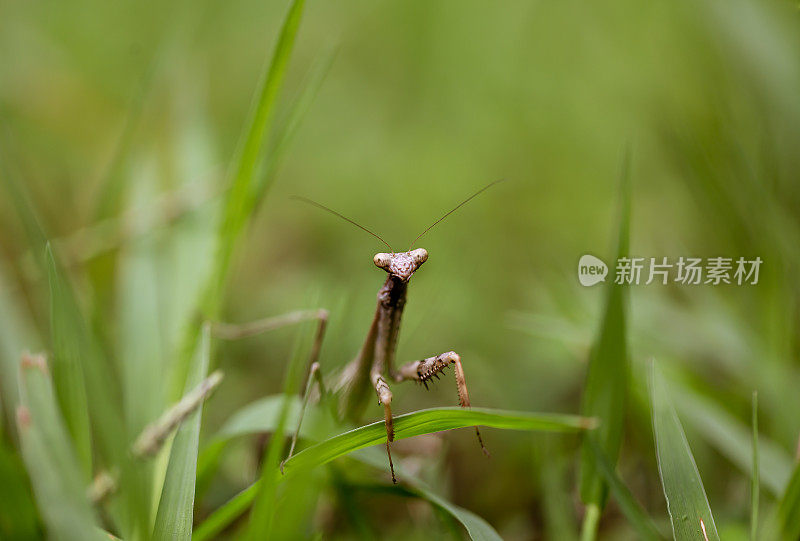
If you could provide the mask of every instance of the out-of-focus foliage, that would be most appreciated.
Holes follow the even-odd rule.
[[[504,2],[307,2],[274,117],[275,134],[291,126],[291,145],[268,141],[266,155],[280,145],[281,162],[259,164],[250,190],[270,188],[241,231],[219,301],[219,318],[236,323],[307,307],[310,289],[331,317],[321,360],[326,375],[352,359],[366,334],[383,274],[371,261],[380,243],[339,219],[288,199],[292,193],[312,198],[375,230],[399,251],[443,213],[488,181],[508,178],[438,225],[419,242],[431,255],[411,283],[397,355],[400,363],[455,349],[462,358],[473,406],[508,410],[579,413],[591,345],[598,334],[604,304],[602,286],[583,288],[575,277],[578,258],[589,252],[609,262],[615,257],[619,165],[626,147],[631,157],[630,254],[646,257],[762,257],[758,285],[631,285],[627,332],[631,369],[616,475],[661,532],[670,530],[654,446],[646,360],[657,357],[722,539],[749,535],[752,440],[749,432],[751,391],[758,390],[761,523],[795,505],[783,493],[792,475],[798,431],[800,261],[800,13],[790,0]],[[122,413],[105,408],[87,386],[91,422],[111,427],[120,415],[133,436],[174,400],[175,381],[156,375],[180,372],[185,338],[217,258],[215,242],[232,163],[253,95],[286,13],[288,1],[5,2],[0,10],[0,428],[2,502],[9,484],[28,496],[13,499],[24,511],[0,505],[0,532],[40,533],[54,516],[32,507],[42,471],[21,471],[26,445],[17,428],[19,358],[24,348],[74,360],[70,344],[91,349],[79,366],[99,366],[116,377],[94,374],[94,388],[123,393]],[[574,538],[585,512],[578,491],[581,438],[486,429],[484,436],[493,458],[485,461],[469,429],[397,442],[398,461],[452,504],[480,516],[505,539]],[[339,460],[277,490],[275,537],[322,532],[331,537],[426,538],[462,532],[446,512],[410,494],[374,488],[386,475],[361,462]],[[240,439],[218,450],[205,447],[230,416],[254,401],[281,392],[295,331],[283,330],[246,340],[213,344],[211,364],[227,375],[202,415],[196,524],[258,478],[257,461],[266,443],[259,435]],[[109,530],[137,532],[137,521],[154,521],[162,482],[169,462],[167,455],[111,473],[148,481],[127,503],[112,499],[97,514]],[[52,425],[75,438],[75,479],[89,463],[96,475],[123,448],[108,429],[87,448],[84,421],[68,410]],[[456,404],[455,385],[447,379],[429,391],[407,384],[393,386],[395,413]],[[43,243],[49,239],[75,306],[59,305],[84,320],[51,326],[51,293]],[[599,520],[599,539],[631,539],[638,535],[612,494]],[[70,396],[54,368],[55,402],[80,404],[80,388]],[[381,418],[376,405],[364,421]]]

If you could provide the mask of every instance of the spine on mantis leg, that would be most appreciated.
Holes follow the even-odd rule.
[[[411,380],[418,381],[427,387],[427,382],[436,376],[437,380],[440,374],[451,364],[455,364],[455,375],[459,399],[459,405],[465,409],[471,406],[464,372],[460,357],[456,352],[450,351],[439,355],[407,364],[401,367],[395,376],[396,381]],[[488,457],[489,453],[483,442],[479,429],[475,426],[476,434],[483,453]]]

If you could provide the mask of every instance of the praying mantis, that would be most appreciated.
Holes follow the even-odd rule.
[[[374,254],[373,264],[387,273],[386,280],[378,292],[375,313],[363,344],[357,355],[342,371],[329,391],[320,373],[319,355],[329,313],[324,310],[300,311],[240,327],[217,324],[214,330],[217,337],[233,339],[308,319],[316,319],[318,324],[309,359],[309,370],[298,423],[293,435],[288,455],[280,467],[293,455],[303,418],[314,384],[318,386],[320,398],[329,393],[338,398],[337,416],[358,422],[365,409],[370,389],[376,393],[379,404],[383,409],[386,432],[386,449],[393,483],[397,483],[391,452],[391,444],[394,439],[393,419],[391,405],[393,396],[389,384],[413,381],[426,386],[433,377],[438,378],[449,365],[454,365],[460,407],[467,408],[471,405],[461,358],[455,351],[449,351],[395,368],[395,356],[402,315],[406,302],[409,283],[413,275],[428,259],[428,250],[412,247],[419,239],[449,215],[478,195],[504,179],[500,179],[485,186],[438,219],[415,238],[407,252],[397,252],[380,236],[352,220],[314,201],[301,197],[293,197],[337,216],[375,237],[388,247],[390,251]],[[489,454],[476,425],[475,430],[482,451],[488,458]]]

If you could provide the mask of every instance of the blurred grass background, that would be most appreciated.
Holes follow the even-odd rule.
[[[685,392],[748,424],[751,390],[759,390],[760,430],[788,457],[794,457],[800,425],[797,386],[800,217],[800,23],[795,4],[787,1],[606,2],[311,2],[306,9],[282,101],[286,104],[322,51],[338,45],[336,58],[279,168],[276,180],[237,252],[224,303],[224,320],[238,322],[321,305],[332,312],[322,360],[327,373],[349,361],[364,339],[383,274],[370,260],[381,245],[344,222],[288,199],[292,193],[315,199],[372,228],[400,250],[443,212],[492,179],[509,178],[434,229],[420,244],[431,256],[412,283],[398,350],[398,361],[414,360],[454,348],[463,358],[474,406],[578,413],[589,347],[598,330],[603,290],[581,288],[574,271],[584,252],[612,259],[620,164],[626,147],[631,151],[632,202],[631,253],[642,256],[761,257],[764,261],[758,286],[639,286],[631,289],[629,335],[634,374],[618,471],[650,514],[663,523],[666,513],[656,465],[642,362],[655,355]],[[0,9],[0,174],[17,179],[49,238],[60,239],[92,227],[62,250],[102,345],[120,363],[170,364],[187,311],[213,255],[209,242],[227,168],[259,74],[285,10],[284,2],[5,2]],[[485,436],[494,458],[486,463],[467,430],[443,436],[442,493],[486,519],[507,539],[566,539],[577,534],[582,509],[576,492],[578,438],[491,431]],[[22,349],[46,348],[49,329],[47,278],[36,271],[18,200],[5,191],[0,199],[3,355],[14,363]],[[220,347],[217,356],[227,378],[204,414],[204,435],[217,429],[231,413],[258,397],[279,392],[292,342],[290,330]],[[721,533],[744,536],[748,532],[748,474],[698,420],[679,409]],[[352,500],[374,525],[382,524],[388,538],[425,535],[430,518],[403,499],[353,490]],[[256,451],[251,440],[229,452],[216,479],[198,505],[200,516],[235,494],[254,474]],[[448,380],[426,394],[413,386],[394,386],[396,413],[455,403],[454,385]],[[601,521],[600,538],[632,538],[631,529],[612,502]],[[102,251],[103,220],[121,216],[136,233]],[[168,221],[155,201],[175,192],[187,195],[193,210]],[[347,519],[319,511],[309,515],[332,536],[357,536]],[[13,409],[6,408],[3,438],[13,443]]]

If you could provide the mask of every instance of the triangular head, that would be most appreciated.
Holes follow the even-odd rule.
[[[407,252],[395,253],[378,253],[374,256],[373,261],[376,266],[384,270],[391,275],[407,282],[416,271],[428,258],[428,251],[422,248],[418,248]]]

